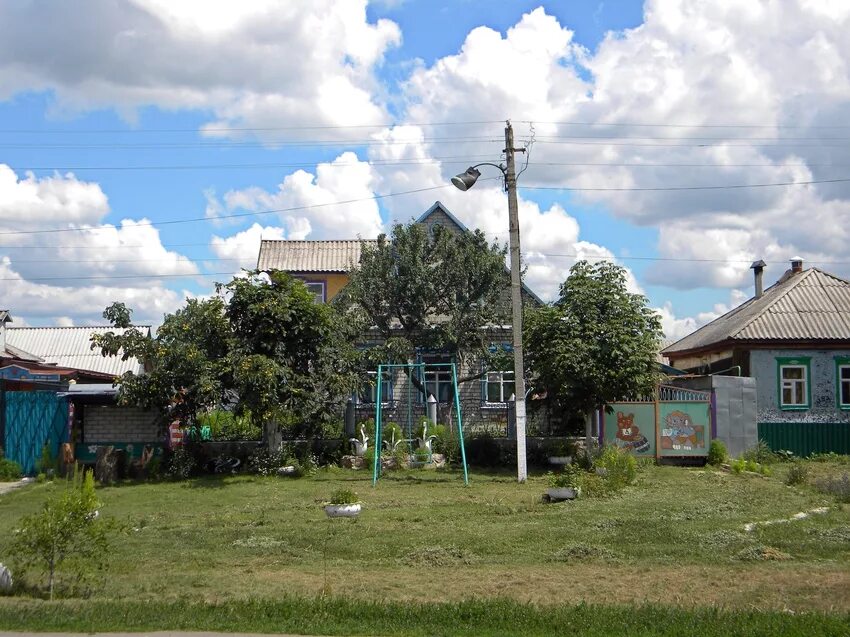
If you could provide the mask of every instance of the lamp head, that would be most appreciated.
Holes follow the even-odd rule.
[[[451,178],[451,183],[457,187],[460,191],[466,191],[474,185],[481,173],[474,167],[469,167],[466,171]]]

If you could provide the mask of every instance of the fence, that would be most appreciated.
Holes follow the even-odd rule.
[[[661,386],[655,396],[609,404],[603,419],[603,427],[599,437],[606,443],[630,450],[637,455],[661,457],[707,456],[712,430],[711,392],[699,391],[669,386]]]

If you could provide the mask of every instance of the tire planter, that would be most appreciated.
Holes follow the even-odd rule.
[[[559,487],[555,488],[549,488],[546,492],[551,501],[564,500],[574,500],[580,493],[580,489],[571,487]]]
[[[324,508],[326,515],[330,518],[345,517],[353,518],[358,516],[361,511],[361,504],[357,503],[358,504],[333,504],[325,505]]]
[[[547,459],[550,465],[563,466],[571,464],[572,460],[572,456],[551,456]]]

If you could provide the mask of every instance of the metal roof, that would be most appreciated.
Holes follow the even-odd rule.
[[[121,335],[125,330],[121,328],[105,327],[25,327],[15,328],[7,327],[6,336],[7,344],[38,356],[45,363],[63,367],[84,370],[119,376],[128,370],[138,375],[144,372],[143,365],[133,357],[122,361],[121,356],[103,357],[97,349],[91,350],[91,335],[102,334],[110,331]],[[149,326],[136,326],[143,331],[150,330]]]
[[[369,245],[377,245],[377,240],[324,240],[320,241],[304,240],[261,240],[257,269],[265,271],[276,270],[291,272],[349,272],[360,263],[361,243]]]
[[[666,355],[708,348],[715,344],[732,341],[825,341],[850,340],[850,282],[816,268],[811,268],[800,273],[786,272],[778,282],[766,290],[760,298],[753,297],[743,304],[664,349],[662,353]]]

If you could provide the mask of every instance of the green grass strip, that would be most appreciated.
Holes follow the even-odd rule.
[[[0,599],[0,630],[87,632],[177,630],[337,635],[472,636],[524,635],[528,636],[561,634],[591,636],[625,635],[636,636],[698,635],[705,637],[847,636],[850,632],[850,615],[813,613],[790,614],[771,611],[722,610],[713,608],[687,609],[653,605],[635,606],[600,605],[540,606],[503,599],[473,600],[451,603],[366,602],[341,597],[323,598],[287,597],[276,600],[253,600],[206,603],[187,601],[149,602],[117,600],[69,600],[53,602],[8,598]]]

